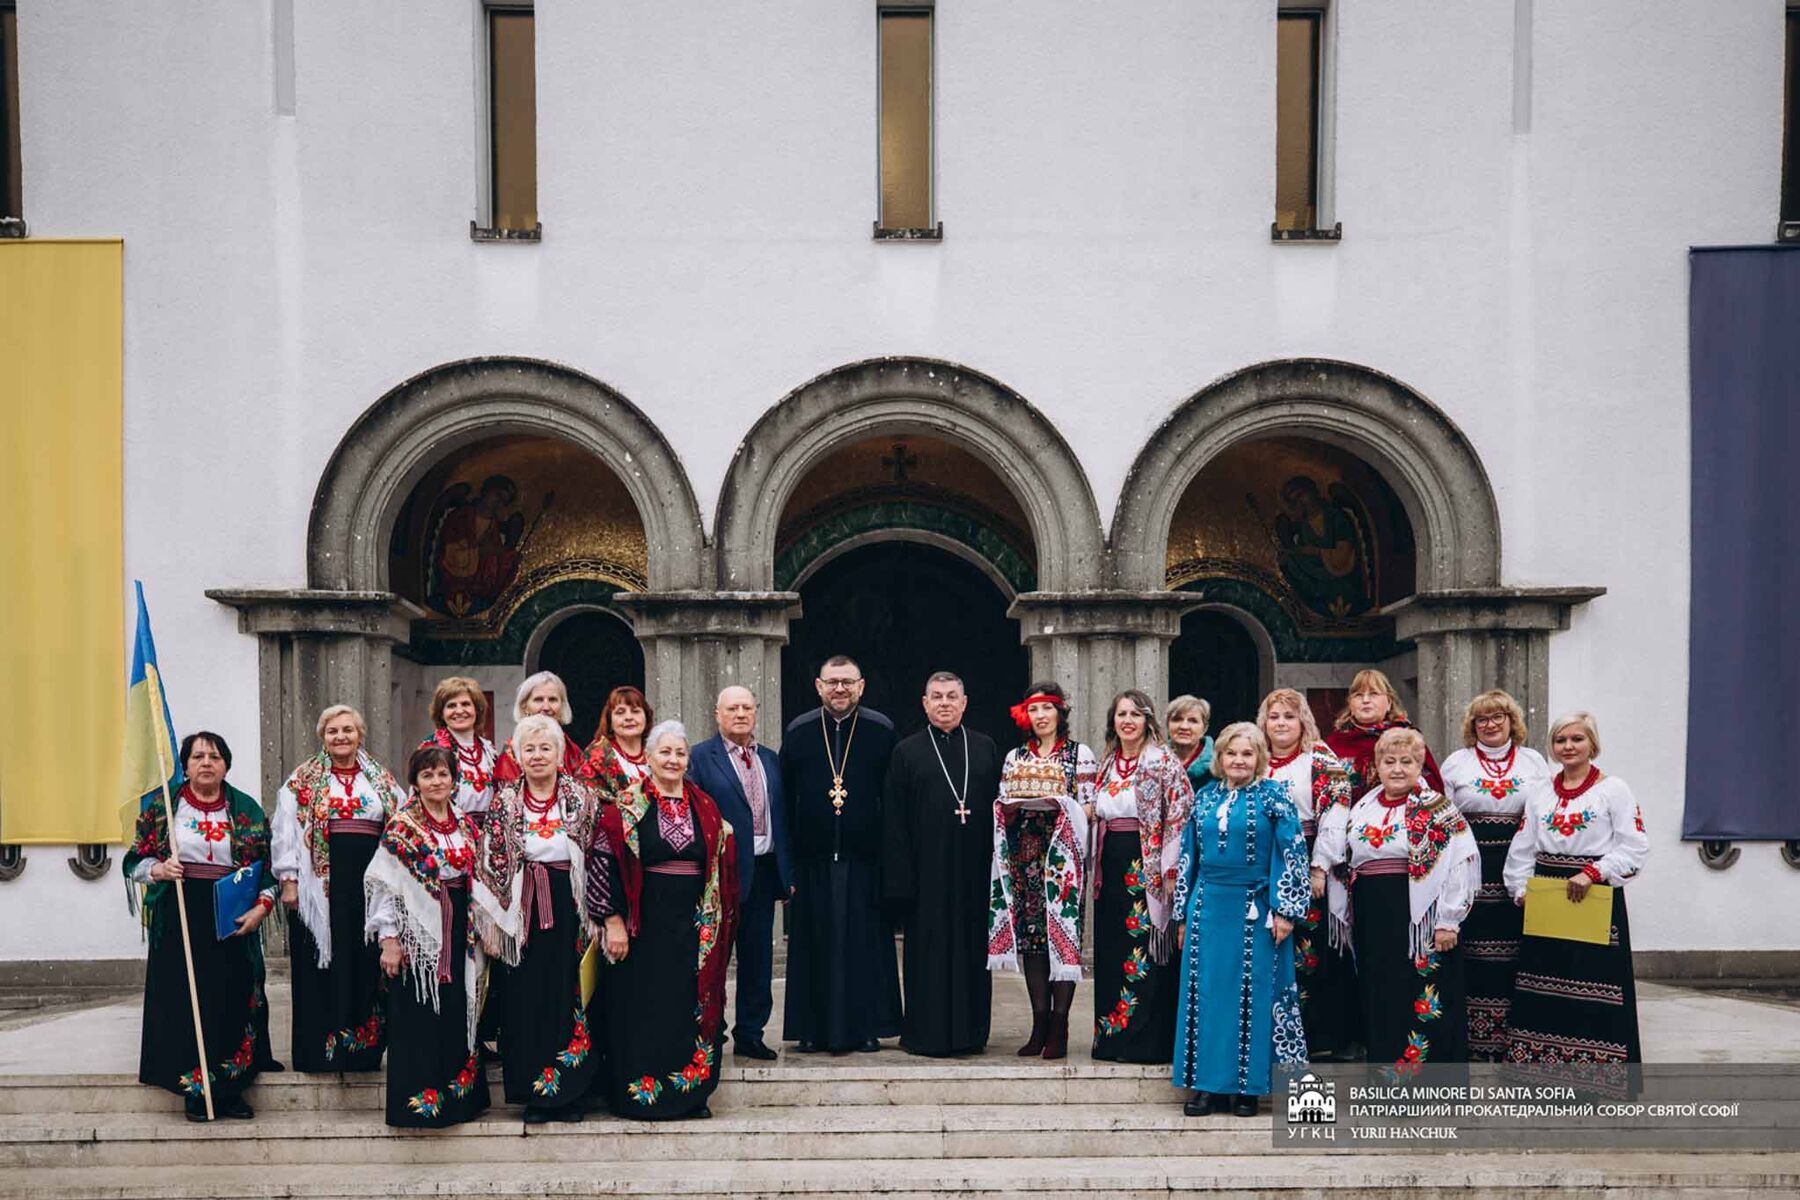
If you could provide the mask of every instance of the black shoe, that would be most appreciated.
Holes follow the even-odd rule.
[[[698,1120],[703,1119],[711,1119],[713,1116],[709,1106],[703,1105],[688,1114],[686,1119]]]
[[[218,1107],[217,1111],[225,1117],[234,1119],[245,1120],[253,1119],[255,1115],[254,1109],[241,1095],[226,1099]]]
[[[1201,1117],[1210,1115],[1215,1111],[1214,1104],[1214,1098],[1211,1094],[1204,1091],[1197,1091],[1183,1106],[1184,1115],[1191,1117]]]
[[[186,1117],[189,1121],[204,1123],[208,1121],[203,1097],[195,1096],[184,1098],[184,1109]]]
[[[526,1106],[523,1113],[523,1120],[526,1125],[539,1125],[548,1123],[555,1114],[553,1110],[532,1106]]]
[[[795,1047],[797,1052],[807,1054],[815,1054],[820,1052],[820,1048],[816,1043],[806,1040],[800,1040]]]
[[[585,1117],[585,1106],[578,1102],[551,1111],[554,1118],[565,1123],[580,1123]]]
[[[1238,1117],[1254,1117],[1258,1115],[1259,1107],[1258,1097],[1240,1094],[1235,1096],[1231,1102],[1231,1114]]]
[[[261,1072],[276,1073],[285,1072],[288,1068],[279,1060],[270,1058],[257,1064],[257,1070]]]
[[[764,1061],[775,1061],[778,1057],[777,1052],[771,1048],[760,1038],[746,1038],[742,1039],[734,1039],[734,1054],[741,1057]]]
[[[856,1048],[857,1052],[868,1053],[878,1052],[882,1049],[880,1041],[875,1038],[870,1038]]]

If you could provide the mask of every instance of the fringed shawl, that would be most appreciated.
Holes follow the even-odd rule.
[[[310,859],[313,878],[317,880],[323,896],[329,898],[330,869],[329,844],[330,801],[329,784],[331,758],[322,748],[294,771],[284,786],[295,796],[297,821],[300,827],[304,857]],[[405,793],[391,773],[364,751],[358,751],[357,767],[381,800],[384,820],[392,817],[403,801]]]
[[[1324,741],[1314,743],[1311,749],[1311,795],[1314,821],[1320,821],[1333,805],[1349,806],[1354,800],[1353,786],[1347,766]]]
[[[1440,897],[1452,871],[1474,864],[1479,872],[1479,848],[1465,818],[1446,797],[1422,783],[1406,801],[1404,822],[1408,844],[1407,873],[1409,888],[1408,955],[1416,960],[1434,949],[1434,938]],[[1349,945],[1353,915],[1350,886],[1354,881],[1354,869],[1348,883],[1333,872],[1328,878],[1328,905],[1330,913],[1330,944],[1335,947]]]
[[[522,890],[525,873],[525,782],[522,777],[497,784],[492,804],[478,820],[479,836],[471,882],[471,923],[476,926],[480,937],[510,965],[517,965],[522,944],[529,936],[522,923]],[[584,952],[595,931],[585,914],[581,898],[585,893],[585,852],[591,840],[600,805],[594,788],[569,774],[558,773],[555,795],[570,848],[571,891],[575,899],[577,956]]]
[[[710,1047],[721,1026],[726,972],[736,931],[738,890],[737,855],[732,826],[722,818],[714,800],[693,782],[684,780],[684,796],[703,842],[706,860],[703,889],[694,915],[698,936],[698,990],[699,1041]],[[654,802],[644,781],[629,786],[613,804],[602,805],[598,821],[618,862],[620,883],[626,899],[627,934],[635,937],[640,932],[643,868],[639,855],[638,825],[651,811]]]
[[[1148,938],[1150,958],[1160,964],[1169,961],[1168,927],[1171,917],[1171,903],[1181,851],[1181,838],[1194,804],[1194,791],[1179,760],[1161,745],[1146,745],[1132,779],[1137,805],[1142,856],[1146,868],[1141,877],[1152,927]]]

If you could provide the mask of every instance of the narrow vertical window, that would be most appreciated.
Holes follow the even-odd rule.
[[[532,234],[539,229],[536,170],[534,13],[529,6],[497,6],[487,9],[489,52],[489,112],[491,193],[491,227],[499,234]]]
[[[1800,241],[1800,8],[1790,4],[1785,15],[1785,51],[1783,160],[1780,217],[1780,239],[1786,241]]]
[[[1318,228],[1319,94],[1323,12],[1316,10],[1281,11],[1278,17],[1277,40],[1276,234],[1313,230]]]
[[[20,90],[18,77],[17,30],[16,6],[12,3],[0,3],[0,138],[4,139],[0,147],[0,222],[23,222],[21,164]],[[22,235],[22,229],[17,226],[0,225],[0,236]]]
[[[932,14],[928,8],[884,8],[879,10],[880,176],[880,205],[876,236],[933,236],[932,219]]]

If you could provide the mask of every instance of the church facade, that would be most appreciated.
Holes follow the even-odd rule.
[[[629,681],[703,737],[718,688],[740,682],[759,693],[765,741],[810,701],[818,661],[841,650],[863,662],[871,704],[916,727],[924,676],[949,667],[970,680],[972,724],[1004,737],[1006,707],[1034,677],[1068,686],[1082,737],[1098,742],[1108,699],[1124,687],[1207,696],[1219,727],[1276,685],[1298,687],[1327,720],[1359,667],[1387,670],[1440,756],[1457,746],[1463,706],[1489,686],[1520,698],[1537,739],[1559,710],[1591,708],[1606,734],[1602,766],[1634,784],[1654,848],[1632,903],[1640,951],[1800,951],[1800,933],[1742,919],[1742,901],[1798,882],[1772,845],[1715,871],[1679,836],[1688,730],[1688,250],[1770,240],[1780,188],[1783,12],[1778,4],[1476,5],[1005,5],[464,3],[389,11],[344,3],[217,4],[194,13],[23,0],[17,13],[24,221],[32,237],[121,237],[125,245],[125,575],[145,582],[177,725],[218,729],[237,750],[231,780],[267,798],[305,753],[326,703],[362,708],[376,755],[391,763],[427,733],[430,689],[443,674],[473,674],[494,697],[504,738],[516,684],[541,668],[566,676],[584,739],[608,687]],[[0,895],[50,907],[56,921],[0,931],[0,960],[137,956],[116,884],[80,880],[40,847]]]

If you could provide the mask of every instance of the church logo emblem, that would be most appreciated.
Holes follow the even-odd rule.
[[[1330,1124],[1336,1122],[1335,1081],[1321,1080],[1313,1073],[1308,1072],[1288,1081],[1287,1110],[1286,1119],[1288,1124]]]

